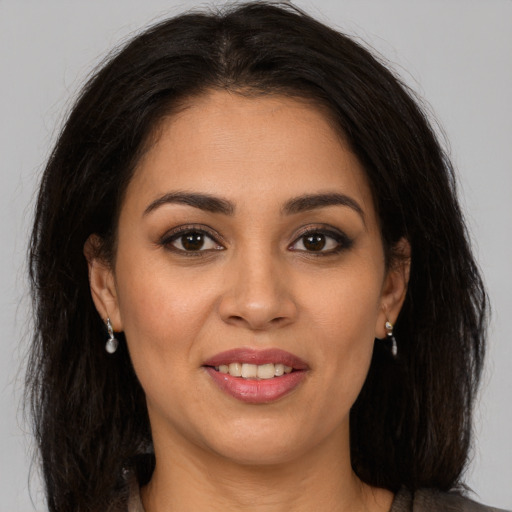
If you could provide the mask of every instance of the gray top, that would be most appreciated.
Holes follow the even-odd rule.
[[[442,492],[432,489],[421,489],[413,493],[402,488],[395,496],[390,512],[508,512],[502,510],[482,505],[455,492]]]
[[[445,493],[430,489],[421,489],[413,494],[403,488],[396,494],[389,512],[512,512],[485,506],[477,503],[454,492]],[[135,482],[131,489],[128,505],[127,512],[145,512],[140,498],[139,487]]]

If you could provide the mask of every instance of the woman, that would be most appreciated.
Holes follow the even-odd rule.
[[[471,439],[471,410],[484,355],[486,295],[468,243],[455,193],[452,169],[419,107],[398,80],[361,47],[294,9],[258,2],[213,15],[191,14],[168,20],[137,37],[100,69],[85,88],[69,118],[47,166],[39,194],[30,257],[37,325],[28,379],[50,510],[311,510],[486,510],[449,490],[460,487]]]

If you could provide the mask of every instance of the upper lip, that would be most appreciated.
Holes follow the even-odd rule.
[[[309,368],[306,362],[293,354],[283,350],[275,348],[263,349],[241,348],[237,348],[218,353],[204,362],[204,366],[210,366],[214,367],[222,365],[227,365],[234,363],[261,365],[271,363],[289,366],[296,370],[306,370]]]

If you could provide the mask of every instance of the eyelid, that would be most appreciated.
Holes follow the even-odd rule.
[[[339,229],[329,225],[317,225],[315,226],[308,226],[302,229],[295,235],[294,240],[288,247],[289,250],[304,253],[315,256],[326,256],[338,253],[349,248],[353,245],[353,239],[351,238]],[[293,249],[293,246],[299,242],[301,238],[311,234],[321,234],[334,239],[337,243],[339,247],[325,251],[309,251],[302,249]]]
[[[160,239],[159,244],[171,251],[188,256],[201,256],[214,250],[216,251],[225,250],[225,244],[222,240],[222,237],[213,229],[203,225],[193,224],[187,224],[178,226],[177,226],[167,231]],[[186,251],[172,246],[172,242],[179,238],[179,237],[191,232],[200,233],[205,235],[221,248],[210,249],[194,251]]]
[[[226,249],[222,236],[214,230],[208,226],[195,224],[185,224],[173,228],[167,231],[160,239],[159,244],[163,246],[168,250],[187,256],[205,256],[213,251],[221,251]],[[304,253],[315,256],[326,256],[338,253],[349,248],[353,245],[353,240],[341,230],[332,226],[323,224],[323,225],[306,226],[299,230],[294,236],[294,241],[288,246],[288,250]],[[194,232],[203,234],[209,238],[221,248],[199,250],[195,251],[188,251],[172,246],[172,242],[189,232]],[[335,249],[315,251],[310,251],[302,249],[294,249],[293,246],[297,244],[301,238],[311,234],[321,234],[333,239],[338,245]]]

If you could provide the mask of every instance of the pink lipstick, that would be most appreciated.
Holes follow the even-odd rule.
[[[227,394],[240,401],[253,404],[273,402],[293,391],[305,378],[309,367],[303,360],[288,352],[278,349],[257,350],[246,348],[239,348],[220,353],[205,361],[203,366],[218,387]],[[260,367],[264,365],[275,365],[277,376],[261,378],[255,377],[240,377],[240,368],[244,368],[242,373],[249,368],[254,372],[256,367]],[[238,368],[238,376],[227,373],[227,367],[235,363]],[[287,368],[284,374],[282,367]],[[223,373],[219,368],[224,368]]]

